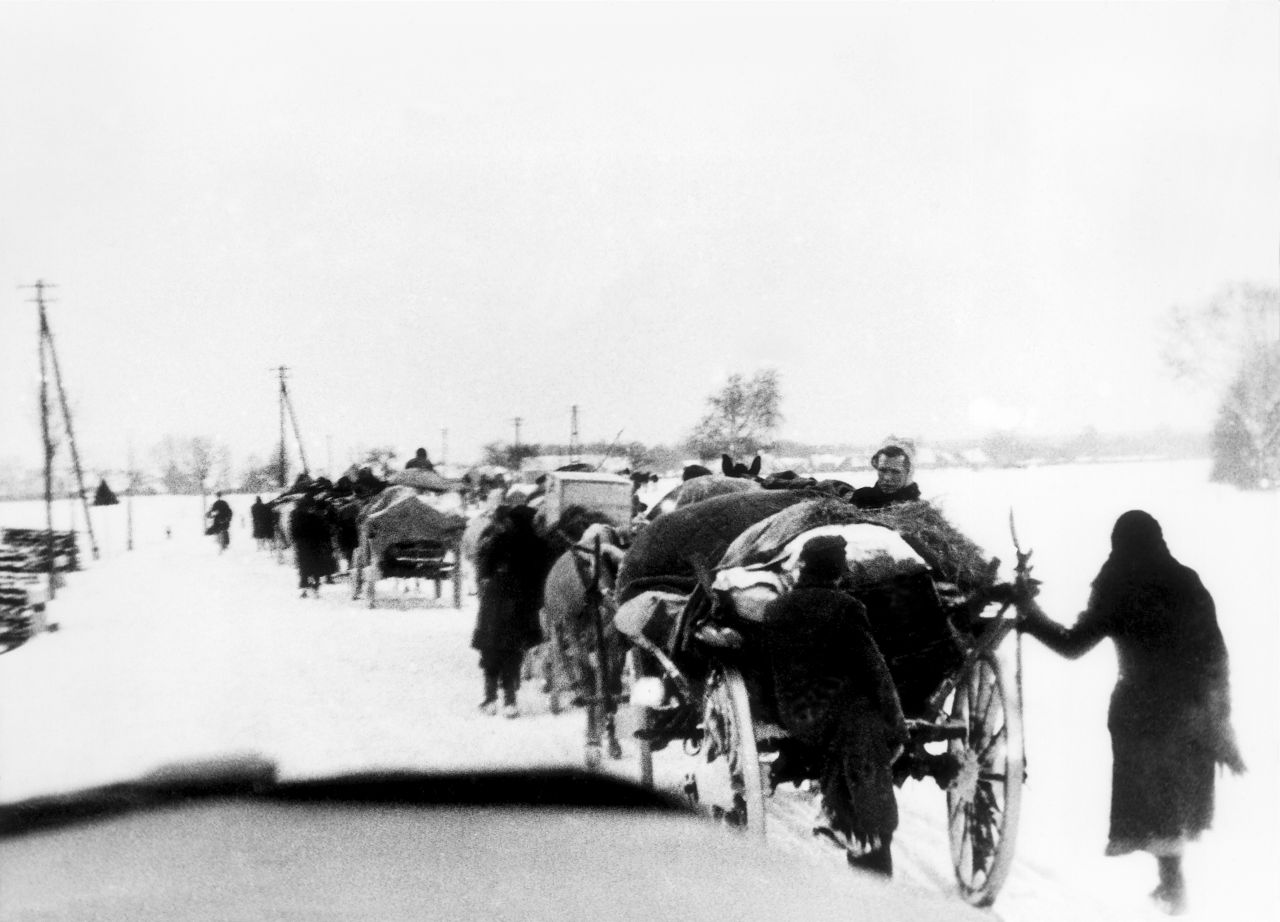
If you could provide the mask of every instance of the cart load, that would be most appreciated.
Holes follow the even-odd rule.
[[[375,584],[384,577],[429,579],[435,582],[438,596],[442,581],[452,581],[454,607],[461,607],[460,544],[467,522],[462,516],[434,508],[420,498],[416,489],[404,486],[390,486],[362,509],[357,519],[360,538],[352,566],[354,573],[352,597],[357,599],[366,580],[365,567],[372,569],[367,578],[370,608],[375,605]]]
[[[898,782],[932,776],[946,791],[953,867],[965,900],[988,906],[999,891],[1011,864],[1023,773],[1020,687],[997,649],[1013,627],[1007,596],[996,583],[997,564],[925,501],[872,510],[811,491],[767,490],[709,499],[658,517],[640,536],[623,565],[615,624],[634,644],[628,656],[641,745],[641,776],[651,774],[652,752],[676,740],[693,763],[685,786],[691,798],[731,824],[762,834],[767,794],[780,782],[817,781],[828,802],[850,793],[836,811],[861,845],[893,832],[892,800],[883,796],[887,759]],[[833,592],[797,588],[801,551],[824,536],[848,568]],[[866,712],[857,720],[842,688],[864,687],[874,673],[888,695],[857,693],[851,700]],[[906,748],[894,762],[895,727],[890,703],[896,694]]]
[[[824,535],[844,538],[849,573],[841,587],[863,603],[877,645],[887,662],[907,715],[922,716],[939,681],[962,662],[968,643],[961,633],[968,630],[994,582],[998,561],[989,561],[975,544],[955,529],[935,507],[924,501],[866,510],[836,499],[821,498],[794,505],[743,531],[720,559],[713,588],[728,595],[734,617],[757,621],[766,603],[794,587],[802,548],[812,539]]]
[[[751,526],[808,498],[804,493],[781,490],[760,490],[714,496],[661,515],[641,531],[626,556],[618,576],[617,598],[622,603],[649,589],[690,593],[698,584],[700,574],[709,574],[736,538]]]
[[[421,469],[409,469],[409,470],[393,472],[387,478],[387,483],[394,486],[406,486],[417,490],[435,493],[447,493],[460,490],[463,485],[462,481],[449,479],[435,472]]]

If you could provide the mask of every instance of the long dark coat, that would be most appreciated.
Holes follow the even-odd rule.
[[[250,509],[253,529],[253,538],[259,540],[271,540],[274,536],[274,524],[271,508],[258,497]]]
[[[1168,552],[1157,522],[1146,513],[1130,512],[1118,519],[1113,537],[1113,552],[1095,580],[1089,604],[1070,630],[1041,616],[1026,621],[1026,630],[1063,655],[1077,657],[1107,637],[1115,642],[1120,675],[1111,698],[1108,721],[1114,751],[1108,855],[1121,855],[1142,849],[1158,856],[1181,854],[1182,844],[1210,826],[1213,817],[1215,762],[1243,769],[1230,724],[1228,658],[1212,598],[1195,571],[1178,563]]]
[[[290,532],[295,551],[295,557],[301,585],[305,587],[308,581],[332,575],[338,570],[333,554],[332,533],[323,507],[313,499],[308,497],[300,500],[290,514],[289,520]]]
[[[480,543],[476,564],[480,590],[480,605],[471,645],[485,657],[493,658],[524,651],[542,642],[543,636],[539,621],[544,584],[551,562],[547,544],[534,530],[531,513],[522,509],[496,518],[489,534]]]
[[[808,585],[803,576],[795,589],[766,606],[763,637],[777,699],[779,716],[788,732],[811,748],[815,756],[824,803],[836,828],[867,846],[887,845],[899,823],[891,767],[896,749],[907,741],[906,726],[890,672],[871,634],[865,610],[857,600],[835,589]]]

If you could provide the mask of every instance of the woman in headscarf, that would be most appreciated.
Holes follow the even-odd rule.
[[[1184,845],[1210,826],[1214,807],[1215,764],[1225,765],[1238,774],[1245,770],[1231,725],[1227,654],[1211,597],[1194,570],[1180,564],[1168,551],[1159,523],[1145,511],[1132,510],[1118,517],[1111,536],[1112,551],[1094,582],[1088,606],[1070,629],[1048,618],[1033,600],[1022,604],[1024,630],[1061,655],[1076,659],[1107,637],[1115,641],[1120,673],[1111,700],[1108,723],[1114,750],[1108,855],[1122,855],[1143,850],[1157,857],[1160,883],[1151,895],[1159,908],[1173,915],[1185,911],[1186,897],[1181,861]]]
[[[500,507],[495,511],[489,531],[481,541],[476,561],[476,571],[479,582],[480,604],[471,646],[480,653],[480,664],[484,677],[484,698],[480,706],[483,713],[496,714],[499,685],[503,693],[503,714],[510,718],[518,717],[517,698],[523,653],[543,640],[539,619],[544,586],[550,563],[548,546],[533,527],[535,510],[527,506]]]

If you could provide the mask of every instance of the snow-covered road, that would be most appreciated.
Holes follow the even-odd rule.
[[[480,679],[469,637],[476,609],[469,596],[460,612],[422,593],[390,597],[374,612],[351,600],[345,583],[326,588],[320,600],[298,598],[292,570],[254,548],[238,525],[230,551],[220,556],[191,520],[195,504],[184,498],[169,540],[154,512],[135,551],[122,552],[119,527],[103,540],[103,559],[72,575],[51,610],[62,628],[0,658],[0,801],[137,777],[166,764],[238,753],[267,757],[289,778],[380,767],[425,769],[579,764],[583,715],[550,715],[540,694],[526,687],[518,721],[479,716]],[[1066,479],[1047,485],[1032,479],[936,479],[937,493],[956,522],[994,552],[1004,552],[1004,517],[1016,500],[1025,541],[1035,542],[1047,609],[1065,621],[1077,610],[1104,552],[1110,516],[1132,505],[1145,505],[1162,518],[1175,553],[1197,568],[1216,595],[1233,662],[1238,724],[1251,774],[1222,781],[1216,828],[1187,858],[1193,919],[1274,919],[1280,910],[1280,885],[1274,875],[1277,757],[1276,505],[1270,499],[1219,492],[1203,483],[1200,470],[1108,471],[1079,468],[1038,475]],[[1145,856],[1103,859],[1110,769],[1105,713],[1115,659],[1103,652],[1066,664],[1030,643],[1026,649],[1026,718],[1030,779],[1024,797],[1017,862],[993,914],[1007,920],[1157,919],[1144,898],[1154,884],[1154,862]],[[902,824],[895,841],[896,887],[952,893],[942,794],[929,780],[908,783],[901,792]],[[788,791],[771,807],[771,844],[844,875],[843,858],[808,836],[809,803]],[[1122,508],[1073,509],[1073,496],[1097,496],[1105,487],[1127,496]],[[631,758],[614,769],[632,771]]]

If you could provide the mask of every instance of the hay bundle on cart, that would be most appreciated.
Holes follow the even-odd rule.
[[[995,581],[996,564],[928,502],[905,503],[878,509],[863,509],[842,500],[801,491],[769,490],[712,498],[662,516],[643,532],[624,562],[619,578],[619,602],[636,602],[624,611],[619,627],[635,639],[656,644],[672,658],[688,655],[688,635],[698,627],[739,621],[758,623],[765,604],[794,586],[800,549],[809,538],[822,534],[843,534],[848,542],[850,575],[843,587],[865,605],[876,641],[890,668],[907,714],[920,713],[941,676],[958,665]],[[695,597],[701,576],[704,599]],[[681,602],[695,594],[693,606]]]
[[[865,605],[872,632],[897,686],[904,710],[910,717],[922,714],[939,680],[961,663],[977,614],[985,606],[998,566],[927,501],[913,502],[866,510],[834,498],[818,498],[797,504],[743,531],[718,562],[714,588],[729,600],[732,616],[758,623],[764,604],[794,587],[801,550],[806,542],[820,535],[838,535],[846,540],[849,574],[841,587]]]
[[[669,515],[688,517],[648,536],[654,544],[626,563],[615,624],[635,645],[629,656],[642,778],[652,778],[653,750],[664,749],[690,761],[685,788],[691,799],[730,824],[763,835],[767,795],[778,782],[817,780],[834,830],[849,838],[849,857],[884,871],[897,815],[885,774],[891,768],[893,782],[932,777],[945,789],[952,864],[963,898],[978,906],[992,903],[1011,867],[1024,771],[1019,673],[996,650],[1014,628],[1006,612],[1020,589],[996,584],[997,565],[928,503],[915,502],[870,511],[809,489],[788,491],[768,515],[769,490],[699,503]],[[845,553],[846,574],[831,566],[838,591],[796,587],[801,549],[825,544]],[[860,610],[835,603],[843,592],[862,602],[869,624],[856,632],[840,629],[861,620]],[[878,674],[875,687],[893,686],[889,696],[864,697],[864,676]],[[1019,580],[1029,580],[1026,557],[1019,551]],[[842,540],[809,544],[825,534]]]

